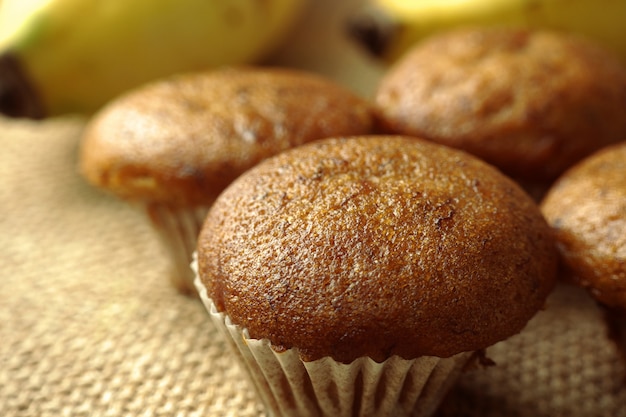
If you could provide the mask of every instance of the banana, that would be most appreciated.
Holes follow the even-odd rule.
[[[2,0],[0,7],[0,112],[13,116],[44,117],[73,113],[90,115],[116,95],[148,81],[176,73],[225,65],[254,63],[278,47],[302,13],[306,0],[107,0],[99,1],[77,0]]]
[[[395,61],[414,44],[429,35],[456,27],[474,25],[505,25],[562,30],[581,34],[614,51],[626,64],[626,0],[370,0],[367,8],[359,11],[350,20],[348,26],[354,37],[384,61],[390,63]]]

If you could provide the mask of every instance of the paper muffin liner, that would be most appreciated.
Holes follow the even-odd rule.
[[[252,339],[246,330],[232,323],[228,316],[217,311],[200,280],[196,277],[195,282],[198,293],[213,322],[222,332],[270,414],[275,417],[291,416],[308,417],[341,417],[345,416],[376,417],[426,417],[434,414],[444,397],[469,361],[473,358],[475,352],[464,352],[448,358],[425,356],[408,360],[394,355],[380,364],[365,356],[347,364],[338,362],[329,357],[307,362],[301,360],[297,349],[293,348],[280,352],[273,350],[268,339]],[[195,260],[191,267],[196,269]]]
[[[142,207],[146,213],[171,259],[171,271],[169,275],[171,283],[179,292],[190,295],[197,295],[194,280],[195,275],[190,266],[193,254],[196,249],[197,239],[210,205],[190,207],[174,207],[163,204],[146,204]]]

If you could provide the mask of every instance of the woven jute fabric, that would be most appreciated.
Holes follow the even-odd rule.
[[[167,258],[142,212],[86,184],[76,171],[77,147],[85,121],[72,118],[37,122],[0,119],[0,417],[117,416],[265,416],[262,408],[219,334],[214,330],[200,301],[177,294],[169,285]],[[487,350],[487,356],[496,362],[495,366],[467,370],[444,402],[439,416],[626,416],[626,371],[607,336],[601,312],[583,291],[561,284],[551,296],[545,310],[538,314],[522,333]]]

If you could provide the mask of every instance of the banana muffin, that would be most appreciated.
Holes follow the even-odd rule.
[[[566,169],[584,157],[604,146],[621,141],[626,137],[626,69],[619,59],[592,42],[572,34],[541,30],[493,27],[458,29],[435,35],[417,45],[388,70],[378,86],[375,99],[383,131],[414,135],[465,150],[493,164],[531,190],[545,188]]]
[[[220,195],[210,210],[199,236],[197,252],[197,288],[216,324],[230,335],[264,402],[276,416],[426,416],[432,414],[463,366],[478,352],[521,331],[531,317],[541,309],[554,284],[557,255],[548,227],[534,201],[513,181],[488,164],[464,152],[412,137],[365,136],[346,138],[330,138],[291,149],[266,160],[239,177]]]
[[[619,342],[622,353],[626,352],[626,141],[605,148],[584,159],[564,173],[550,189],[541,204],[541,209],[554,231],[555,238],[566,270],[568,279],[586,289],[596,299],[606,312],[613,339]]]
[[[91,184],[143,207],[173,257],[172,284],[182,292],[194,292],[193,273],[189,267],[199,228],[208,208],[223,188],[244,171],[270,155],[305,142],[330,136],[364,134],[371,131],[373,118],[370,103],[330,80],[308,72],[277,68],[239,67],[178,75],[143,86],[126,94],[111,102],[90,120],[83,137],[80,155],[80,171]]]

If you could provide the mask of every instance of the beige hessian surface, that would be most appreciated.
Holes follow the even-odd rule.
[[[210,416],[265,417],[263,410],[198,300],[181,297],[168,286],[166,257],[142,213],[86,185],[76,172],[76,151],[84,121],[70,118],[40,122],[0,119],[0,417],[91,417]],[[626,371],[607,338],[600,313],[586,293],[563,285],[551,296],[546,310],[538,315],[521,334],[487,350],[497,366],[467,371],[445,401],[438,417],[626,417]],[[364,95],[370,94],[381,71],[345,42],[341,28],[342,17],[364,0],[316,0],[302,25],[275,59],[276,64],[307,68],[328,75]]]
[[[142,213],[86,185],[76,173],[76,149],[83,123],[79,118],[34,122],[0,119],[0,377],[0,417],[115,416],[264,416],[261,408],[210,322],[199,301],[177,295],[167,283],[165,258]],[[488,350],[488,354],[498,366],[468,371],[446,401],[440,416],[619,416],[626,416],[626,388],[621,381],[625,371],[605,335],[600,313],[584,292],[560,286],[548,303],[547,309],[536,317],[523,333]]]

